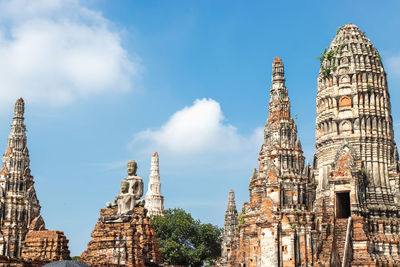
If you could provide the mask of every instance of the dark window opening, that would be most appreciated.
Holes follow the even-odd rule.
[[[336,193],[336,217],[339,218],[346,218],[350,217],[351,213],[350,204],[350,199],[349,192],[345,192],[341,193]]]

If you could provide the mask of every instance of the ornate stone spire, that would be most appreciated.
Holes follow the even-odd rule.
[[[323,197],[329,190],[329,175],[341,173],[334,170],[340,166],[336,163],[348,150],[351,160],[352,172],[349,176],[356,176],[357,172],[365,176],[366,204],[365,208],[389,210],[395,209],[393,193],[398,192],[399,179],[397,172],[391,172],[397,167],[397,150],[393,135],[393,128],[390,101],[385,72],[378,51],[364,33],[356,26],[352,24],[346,24],[338,30],[337,34],[329,47],[324,52],[321,58],[321,66],[318,78],[317,100],[316,141],[315,168],[318,181],[318,196]]]
[[[259,169],[254,170],[249,184],[250,202],[244,203],[243,208],[238,218],[238,225],[233,244],[230,248],[231,253],[228,257],[228,266],[309,266],[312,262],[311,258],[312,252],[311,247],[300,247],[299,243],[304,244],[310,239],[313,228],[311,211],[312,207],[312,192],[315,188],[309,173],[304,167],[304,158],[300,142],[297,136],[297,127],[294,121],[290,116],[290,103],[288,95],[288,90],[285,85],[284,66],[281,58],[275,58],[272,65],[272,85],[270,90],[269,115],[264,130],[264,139],[259,156]],[[302,258],[295,256],[296,251],[302,250]]]
[[[260,164],[259,168],[261,172],[267,173],[273,171],[276,176],[287,177],[294,175],[301,175],[304,167],[304,159],[301,148],[301,144],[297,136],[297,127],[294,121],[290,116],[290,101],[288,95],[288,91],[285,85],[284,66],[281,59],[278,57],[274,59],[272,66],[272,85],[270,90],[269,113],[268,119],[264,129],[264,143],[261,148],[259,160]]]
[[[33,176],[31,176],[29,167],[30,161],[27,146],[26,128],[24,124],[24,100],[21,98],[16,101],[14,112],[14,116],[8,140],[8,145],[3,156],[3,167],[0,176],[0,255],[6,255],[15,258],[19,258],[21,254],[22,245],[28,230],[44,230],[45,226],[40,213],[41,208],[35,192],[34,186]]]
[[[229,192],[229,197],[228,202],[227,211],[233,211],[237,212],[236,211],[235,196],[234,191],[232,188]]]
[[[275,57],[273,62],[272,75],[272,85],[270,91],[269,113],[269,117],[268,122],[276,122],[282,120],[290,120],[290,104],[288,95],[288,91],[285,85],[284,66],[282,61],[279,57]]]
[[[157,152],[154,152],[152,156],[150,172],[148,190],[145,197],[145,207],[148,211],[148,216],[157,215],[164,215],[164,199],[161,193],[161,188],[159,168],[159,157]]]
[[[235,202],[235,196],[232,188],[229,192],[229,198],[226,212],[225,217],[223,233],[222,240],[221,266],[227,266],[229,257],[232,250],[235,233],[236,228],[238,224],[238,215]]]

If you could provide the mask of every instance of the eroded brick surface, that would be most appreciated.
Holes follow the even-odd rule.
[[[22,252],[22,258],[26,261],[53,261],[66,260],[70,259],[70,252],[68,248],[68,241],[63,232],[59,231],[51,230],[42,230],[38,231],[29,231],[25,238],[24,245]]]

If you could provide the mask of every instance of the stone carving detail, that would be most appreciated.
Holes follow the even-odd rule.
[[[351,98],[347,96],[344,96],[340,98],[339,103],[339,107],[342,108],[347,107],[351,107]]]
[[[335,177],[352,177],[352,171],[354,164],[354,158],[349,147],[347,146],[343,146],[338,152],[335,158],[336,159],[334,164],[333,165],[333,170],[334,168],[333,175]]]
[[[346,120],[344,122],[343,120],[340,124],[340,129],[341,133],[346,132],[348,132],[352,130],[352,125],[350,121]]]
[[[150,173],[149,180],[148,190],[145,197],[145,207],[148,211],[147,216],[157,215],[164,215],[164,198],[161,194],[161,186],[159,168],[159,156],[156,151],[152,156]]]

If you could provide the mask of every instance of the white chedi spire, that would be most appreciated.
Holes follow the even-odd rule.
[[[161,188],[159,168],[159,157],[157,152],[154,152],[152,156],[150,172],[148,190],[145,197],[145,207],[148,211],[147,215],[149,216],[158,215],[164,216],[164,199],[161,193]]]

